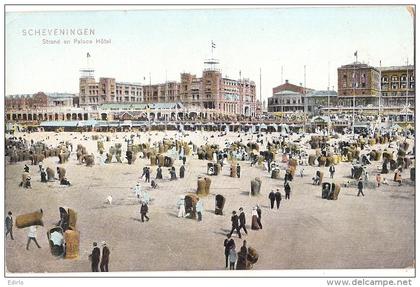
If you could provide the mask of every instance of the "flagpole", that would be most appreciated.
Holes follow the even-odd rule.
[[[353,66],[353,104],[352,121],[352,134],[354,138],[354,134],[355,130],[354,128],[355,122],[355,89],[356,85],[355,81],[356,77],[356,72],[357,54],[357,50],[354,55],[355,55],[356,59],[356,60]]]
[[[406,63],[407,65],[407,69],[406,86],[406,122],[408,122],[408,88],[409,80],[408,82],[409,73],[408,58],[407,59]]]

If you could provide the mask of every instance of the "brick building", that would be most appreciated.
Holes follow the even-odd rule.
[[[41,107],[47,107],[48,105],[48,97],[45,93],[41,92],[32,95],[28,94],[20,95],[11,95],[6,97],[5,100],[5,105],[6,109],[22,110],[25,109],[35,109]]]
[[[189,73],[182,73],[180,82],[173,81],[157,84],[144,85],[132,83],[124,83],[118,82],[113,78],[100,78],[98,82],[90,75],[81,77],[79,83],[80,105],[98,107],[103,104],[108,103],[169,103],[180,102],[187,108],[191,107],[194,108],[206,109],[223,114],[234,115],[255,116],[259,110],[256,98],[256,90],[255,83],[247,79],[243,79],[237,80],[224,77],[218,69],[211,68],[203,70],[201,79]]]
[[[256,98],[256,87],[254,82],[247,79],[241,79],[237,80],[223,77],[220,71],[216,69],[205,69],[202,74],[202,78],[197,78],[196,75],[185,73],[181,74],[180,92],[182,101],[186,106],[199,107],[206,109],[215,110],[221,113],[249,116],[255,116],[258,111],[258,104]]]
[[[115,78],[100,78],[98,83],[93,76],[82,76],[79,80],[79,89],[80,105],[83,106],[85,105],[94,106],[100,105],[104,103],[116,102],[120,102],[124,103],[129,102],[134,102],[138,103],[143,101],[143,88],[141,84],[135,83],[116,82]]]
[[[378,105],[379,87],[379,70],[376,68],[363,63],[355,62],[348,65],[344,65],[338,68],[338,105],[348,107],[353,106],[353,100],[355,105],[356,106]]]

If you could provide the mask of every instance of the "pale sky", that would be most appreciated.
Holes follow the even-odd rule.
[[[358,50],[358,60],[376,66],[382,61],[382,66],[405,65],[407,57],[413,65],[414,46],[413,19],[404,6],[315,7],[275,8],[260,8],[244,9],[237,6],[233,9],[161,10],[150,10],[66,12],[7,12],[6,20],[6,94],[32,94],[39,91],[50,92],[78,92],[79,69],[86,66],[86,52],[91,53],[90,64],[95,70],[95,77],[114,77],[117,81],[149,83],[149,71],[152,83],[163,83],[166,79],[180,81],[180,72],[189,72],[200,76],[204,66],[203,61],[211,56],[211,40],[217,45],[213,55],[219,59],[223,75],[238,80],[240,70],[243,77],[250,78],[256,82],[258,98],[260,89],[259,70],[262,69],[262,90],[263,100],[272,95],[272,88],[281,84],[281,65],[284,72],[283,79],[295,84],[304,83],[304,65],[306,65],[306,82],[308,87],[316,89],[327,89],[329,73],[331,89],[337,87],[337,67],[354,61],[354,52]],[[86,28],[95,29],[95,36],[24,36],[22,29],[51,29],[55,28]],[[111,44],[73,44],[74,38],[89,40],[111,39]],[[61,44],[42,44],[43,39],[61,39]],[[65,39],[71,40],[71,44],[62,44]]]

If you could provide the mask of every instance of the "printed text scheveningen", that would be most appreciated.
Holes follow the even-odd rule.
[[[95,35],[95,29],[89,28],[81,28],[69,29],[65,28],[45,29],[41,29],[31,28],[29,29],[22,29],[22,35],[25,36],[69,36],[73,35],[84,36]]]

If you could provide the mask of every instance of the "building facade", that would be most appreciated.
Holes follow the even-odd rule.
[[[267,107],[267,112],[295,113],[293,112],[305,112],[305,103],[304,99],[306,94],[311,92],[314,90],[309,88],[292,84],[287,80],[283,84],[273,88],[273,96],[268,98]]]
[[[409,65],[407,66],[401,66],[381,67],[377,69],[380,71],[381,79],[381,106],[385,107],[400,106],[405,106],[407,105],[413,108],[415,107],[415,82],[414,65]]]
[[[47,95],[43,92],[39,92],[35,94],[12,95],[6,96],[5,100],[5,104],[6,110],[15,110],[34,109],[42,107],[47,107],[49,103],[49,99]]]
[[[268,112],[276,112],[287,113],[304,112],[304,94],[292,91],[286,90],[284,91],[280,91],[276,93],[268,99]]]
[[[254,82],[248,79],[241,79],[237,80],[225,77],[223,77],[220,71],[216,69],[204,69],[201,79],[189,73],[185,73],[181,74],[180,93],[180,99],[182,103],[188,107],[198,107],[215,111],[222,114],[250,116],[255,116],[261,108],[258,108],[259,103],[256,98],[256,87]]]
[[[353,108],[358,112],[371,110],[374,112],[394,113],[401,110],[405,107],[415,108],[415,77],[413,65],[384,67],[374,67],[356,62],[355,63],[338,67],[338,86],[337,109],[346,112],[351,112]]]
[[[222,77],[220,70],[212,68],[203,70],[202,77],[199,78],[189,73],[182,73],[180,82],[172,81],[164,83],[144,85],[132,83],[124,83],[118,82],[113,78],[100,78],[98,82],[90,75],[81,77],[79,81],[79,100],[80,106],[90,106],[97,107],[106,103],[171,103],[180,102],[187,107],[207,109],[223,114],[234,115],[255,116],[261,109],[256,98],[256,87],[254,82],[248,79],[242,79],[238,80]]]
[[[348,65],[344,65],[338,68],[337,72],[338,74],[338,105],[350,107],[354,105],[358,106],[377,105],[379,96],[379,70],[376,68],[363,63],[355,62]]]
[[[79,102],[81,106],[95,106],[107,103],[128,103],[126,102],[138,103],[144,101],[143,94],[143,88],[141,84],[137,83],[132,83],[116,82],[115,78],[100,78],[98,83],[93,76],[87,75],[89,76],[82,76],[79,80]]]
[[[79,99],[78,95],[67,93],[49,93],[47,94],[48,98],[48,102],[47,106],[50,107],[77,107],[78,105],[78,99]]]
[[[304,98],[305,104],[304,103],[305,108],[305,112],[309,113],[311,115],[319,115],[328,113],[329,109],[337,105],[337,92],[328,90],[315,90],[317,91],[312,91],[306,94]]]

